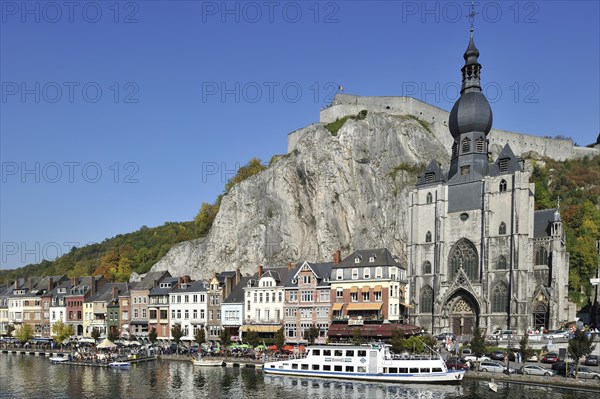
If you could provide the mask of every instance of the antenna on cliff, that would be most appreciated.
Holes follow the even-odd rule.
[[[471,9],[469,14],[468,15],[470,22],[470,29],[471,35],[474,31],[474,25],[475,15],[479,13],[476,13],[475,11],[474,4],[474,0],[472,0],[471,5]]]

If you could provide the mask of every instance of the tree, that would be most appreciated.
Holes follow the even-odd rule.
[[[205,331],[204,328],[198,328],[196,331],[194,338],[196,343],[197,342],[200,345],[204,343],[206,339]]]
[[[52,325],[52,329],[53,337],[54,341],[61,344],[67,339],[71,336],[75,334],[74,326],[70,324],[66,324],[61,321],[57,321]]]
[[[357,327],[353,330],[353,334],[352,341],[354,345],[359,345],[363,343],[364,342],[364,338],[362,336],[361,328]]]
[[[480,328],[475,328],[471,342],[471,348],[474,355],[478,358],[484,355],[486,350],[485,339],[481,332]]]
[[[259,345],[259,336],[257,332],[253,330],[249,330],[244,336],[244,340],[250,345],[253,347],[255,347]]]
[[[314,343],[317,337],[318,339],[319,333],[319,329],[313,324],[310,328],[305,330],[303,336],[304,334],[303,338],[308,341],[309,344],[314,344]]]
[[[281,351],[285,343],[284,329],[282,326],[275,334],[275,345],[277,345],[278,349]]]
[[[15,327],[11,324],[9,324],[7,328],[7,336],[11,337],[12,335],[13,337],[13,332],[15,331]]]
[[[155,327],[151,328],[148,334],[148,338],[150,342],[151,342],[153,346],[157,340],[157,331]]]
[[[410,337],[404,341],[405,348],[412,354],[418,353],[422,353],[424,350],[425,346],[422,337],[416,336],[412,336]]]
[[[394,329],[392,333],[392,335],[389,342],[391,346],[393,352],[400,354],[401,353],[405,350],[405,335],[402,329]]]
[[[16,332],[15,336],[18,340],[22,342],[26,342],[32,339],[34,335],[33,327],[29,324],[23,323],[25,324],[22,324],[20,329]]]
[[[171,334],[176,344],[179,345],[181,338],[183,335],[183,330],[181,324],[174,324],[174,325],[171,329]]]
[[[577,329],[573,338],[569,340],[568,347],[568,351],[575,360],[575,367],[576,373],[575,377],[577,378],[577,372],[580,360],[580,358],[587,356],[595,349],[595,345],[592,345],[593,341],[592,338],[588,338],[587,334],[583,331]]]
[[[107,336],[107,337],[111,342],[115,342],[119,337],[118,330],[116,326],[110,326]]]
[[[99,329],[94,327],[91,333],[91,337],[96,341],[99,339],[101,334]]]
[[[528,342],[528,335],[526,332],[521,339],[519,343],[519,349],[523,359],[523,361],[525,361],[534,354],[534,350],[529,347]]]
[[[222,346],[225,347],[231,344],[231,333],[230,329],[226,328],[223,328],[220,333],[219,336],[221,343]]]

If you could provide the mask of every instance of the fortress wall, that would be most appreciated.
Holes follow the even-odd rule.
[[[393,115],[412,115],[430,123],[431,130],[446,146],[450,152],[452,139],[447,127],[449,112],[413,98],[407,97],[367,97],[342,94],[337,94],[330,106],[320,110],[320,122],[329,123],[348,115],[355,115],[364,109],[369,111],[387,113]],[[560,161],[587,156],[591,157],[600,154],[600,148],[575,147],[571,140],[538,137],[529,135],[501,130],[492,129],[488,137],[490,151],[496,156],[506,144],[509,143],[515,155],[520,156],[531,152]],[[296,131],[288,135],[288,153],[293,150],[304,131]]]

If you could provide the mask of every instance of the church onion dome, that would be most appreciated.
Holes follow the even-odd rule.
[[[462,82],[461,95],[452,108],[449,119],[449,128],[452,135],[456,140],[461,134],[473,132],[479,132],[487,135],[491,129],[493,118],[491,108],[487,100],[481,91],[480,80],[480,74],[481,66],[478,62],[479,52],[474,43],[473,36],[471,36],[468,47],[463,56],[465,60],[465,64],[461,70],[462,74]]]

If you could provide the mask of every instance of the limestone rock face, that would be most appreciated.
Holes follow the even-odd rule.
[[[418,165],[424,166],[433,159],[439,160],[445,169],[449,161],[447,145],[449,133],[442,137],[438,137],[440,129],[430,129],[412,117],[369,112],[365,120],[349,119],[336,135],[332,135],[321,122],[306,127],[293,151],[277,160],[266,170],[237,185],[223,199],[210,233],[205,237],[175,245],[151,270],[169,270],[172,275],[189,275],[195,278],[208,278],[214,271],[232,270],[239,267],[243,273],[255,273],[258,265],[284,267],[288,262],[309,261],[329,261],[336,250],[341,249],[343,257],[357,249],[386,247],[404,263],[408,194],[415,186]]]

